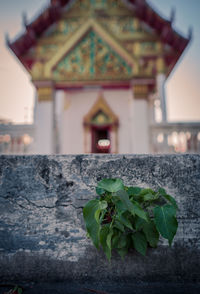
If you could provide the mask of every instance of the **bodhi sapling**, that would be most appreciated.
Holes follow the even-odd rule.
[[[143,255],[146,255],[147,246],[153,247],[157,247],[160,235],[168,240],[170,247],[177,230],[178,224],[176,217],[177,204],[174,198],[166,193],[162,187],[157,191],[150,189],[143,189],[139,187],[128,187],[124,185],[122,179],[116,179],[104,179],[99,182],[96,188],[97,197],[87,202],[83,210],[84,219],[88,235],[97,249],[101,246],[106,255],[109,260],[111,259],[112,250],[115,249],[122,258],[127,254],[130,248],[133,248]]]

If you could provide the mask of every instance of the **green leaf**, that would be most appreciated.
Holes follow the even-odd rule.
[[[139,195],[142,189],[139,187],[128,187],[128,188],[127,192],[129,196]]]
[[[118,241],[117,248],[123,248],[127,247],[127,242],[128,240],[126,235],[125,234],[121,234],[119,240]]]
[[[83,209],[83,213],[84,219],[86,226],[87,231],[94,244],[97,247],[95,248],[99,248],[99,239],[100,225],[99,216],[103,206],[104,207],[105,207],[105,203],[102,204],[100,200],[95,199],[88,202]]]
[[[111,250],[112,246],[110,245],[112,245],[112,241],[113,231],[111,228],[108,235],[107,234],[107,238],[106,242],[109,249]]]
[[[142,208],[136,201],[132,200],[133,207],[133,211],[136,215],[145,220],[148,222],[148,219],[147,214]]]
[[[172,196],[167,194],[165,190],[166,189],[160,188],[158,191],[161,196],[162,196],[168,201],[177,209],[178,209],[178,207],[176,201]]]
[[[118,253],[121,257],[122,258],[126,257],[125,256],[128,252],[128,248],[126,247],[124,248],[118,248],[117,251]]]
[[[18,290],[18,294],[22,294],[22,288],[18,288],[17,292]]]
[[[130,234],[126,235],[124,233],[121,237],[120,241],[118,245],[117,251],[119,255],[123,258],[128,252],[128,249],[131,247],[132,243],[131,241],[132,239]]]
[[[166,192],[164,188],[159,188],[158,192],[162,195],[164,195],[162,196],[166,195]]]
[[[107,202],[108,201],[102,200],[104,201],[100,201],[99,204],[101,210],[102,210],[106,209],[108,205]]]
[[[123,212],[127,211],[127,207],[126,206],[122,201],[115,197],[112,198],[112,199],[115,204],[116,208],[119,213],[123,213]]]
[[[148,193],[144,195],[143,198],[144,201],[152,201],[158,199],[158,196],[155,195],[150,193]]]
[[[131,223],[128,218],[128,212],[126,213],[124,213],[117,216],[117,219],[126,227],[132,230],[133,230],[132,224]]]
[[[108,224],[104,225],[103,225],[100,231],[100,242],[102,246],[103,250],[104,251],[106,255],[109,260],[111,259],[111,248],[108,247],[107,242],[107,238],[109,234],[110,230],[110,225]]]
[[[163,195],[162,195],[165,199],[169,201],[175,208],[176,209],[178,209],[178,207],[175,199],[171,196],[167,194]]]
[[[96,210],[95,215],[94,215],[97,222],[98,223],[100,223],[100,219],[99,218],[101,211],[106,209],[108,204],[107,203],[105,200],[97,202],[99,203],[99,208]]]
[[[152,189],[148,188],[144,189],[142,189],[140,193],[140,195],[150,194],[154,194],[155,193]]]
[[[124,228],[123,224],[122,224],[117,220],[116,219],[113,226],[123,232],[124,232]]]
[[[124,185],[122,180],[117,178],[118,179],[104,179],[99,182],[97,187],[109,192],[113,193],[114,192],[118,192],[116,191],[122,190],[124,189]]]
[[[127,192],[120,190],[122,191],[119,191],[114,195],[118,196],[125,206],[127,210],[131,212],[134,217],[135,213],[137,215],[147,221],[148,221],[147,215],[146,213],[137,202],[133,200],[131,202],[127,193]]]
[[[97,187],[96,188],[96,193],[101,196],[102,195],[105,193],[105,190],[101,188]]]
[[[143,226],[143,230],[147,240],[151,247],[157,247],[157,246],[159,239],[159,234],[154,223],[154,222],[151,221],[147,223],[147,222],[144,221]]]
[[[137,216],[136,216],[134,220],[135,228],[137,231],[141,230],[142,229],[144,224],[146,221],[143,219]]]
[[[133,208],[133,204],[132,203],[129,199],[129,197],[127,193],[128,192],[126,192],[122,190],[120,191],[118,191],[114,196],[120,197],[119,198],[123,204],[124,208],[129,211],[132,212]]]
[[[101,211],[101,213],[99,219],[99,223],[101,224],[104,219],[104,218],[106,214],[106,210],[105,210]]]
[[[118,244],[122,234],[121,232],[117,230],[114,234],[113,232],[112,243],[112,248],[117,248],[118,246]]]
[[[136,217],[135,220],[135,224],[136,230],[143,230],[144,233],[146,238],[149,243],[151,247],[156,247],[159,240],[159,234],[153,221],[146,222],[146,221],[138,217]]]
[[[171,205],[167,205],[167,204],[161,207],[158,206],[154,208],[154,214],[156,227],[162,236],[168,240],[170,247],[176,233],[178,225],[176,217],[175,218],[176,213],[176,209]]]
[[[141,232],[135,232],[132,236],[133,244],[135,249],[144,256],[146,255],[147,245],[147,241],[144,234]]]

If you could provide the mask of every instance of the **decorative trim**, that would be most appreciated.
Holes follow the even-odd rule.
[[[36,61],[32,67],[30,72],[33,80],[41,80],[44,76],[44,64],[42,62],[38,61]]]
[[[156,65],[157,73],[166,73],[166,68],[167,70],[166,65],[165,61],[163,57],[158,57],[156,61]]]
[[[147,99],[149,94],[149,90],[148,85],[142,84],[136,84],[136,86],[135,84],[133,88],[134,98],[137,99]]]
[[[52,87],[40,87],[42,88],[38,88],[37,91],[38,102],[49,102],[53,100],[53,96],[54,90]]]
[[[118,122],[118,117],[114,114],[112,110],[105,100],[101,94],[98,99],[93,106],[86,116],[85,115],[83,121],[85,126],[92,125],[92,120],[95,115],[96,114],[100,111],[101,111],[106,115],[109,117],[110,123],[108,124],[113,125],[118,125],[119,121]]]

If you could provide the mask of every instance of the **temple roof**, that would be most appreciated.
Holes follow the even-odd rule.
[[[22,56],[26,54],[31,47],[35,46],[37,40],[50,26],[56,22],[61,19],[64,6],[71,3],[72,0],[51,0],[49,4],[33,21],[29,23],[24,18],[24,23],[26,30],[22,35],[12,42],[7,39],[7,43],[10,48],[23,64],[23,58]],[[151,27],[156,33],[160,38],[163,43],[171,46],[176,52],[176,57],[174,57],[173,65],[174,65],[190,41],[191,35],[186,38],[174,30],[172,26],[173,21],[173,17],[171,17],[171,20],[167,20],[159,15],[145,0],[128,0],[123,2],[127,5],[133,5],[135,15],[142,21]]]

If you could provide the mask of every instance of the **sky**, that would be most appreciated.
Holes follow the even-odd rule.
[[[163,16],[169,19],[171,9],[175,7],[176,13],[175,20],[173,25],[175,29],[183,35],[187,36],[189,27],[193,27],[193,38],[189,45],[182,56],[169,77],[166,84],[167,105],[168,121],[200,121],[200,19],[199,15],[200,7],[200,0],[148,0],[149,3]],[[39,12],[41,8],[48,4],[48,0],[0,0],[0,118],[10,119],[15,123],[32,123],[33,119],[33,114],[35,94],[35,90],[31,83],[29,75],[10,50],[5,46],[5,33],[8,33],[11,40],[23,31],[22,16],[23,12],[26,12],[29,21]]]

